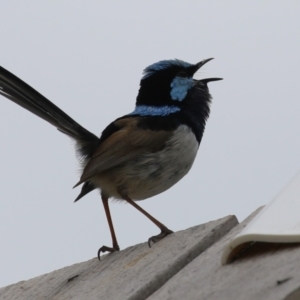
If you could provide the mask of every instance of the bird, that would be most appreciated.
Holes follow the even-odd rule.
[[[99,248],[97,255],[100,261],[100,253],[120,251],[116,236],[109,207],[109,198],[127,202],[141,212],[160,229],[160,233],[147,239],[150,246],[174,232],[143,209],[137,202],[157,195],[169,189],[185,176],[193,165],[204,131],[210,113],[211,97],[208,87],[209,82],[221,80],[223,78],[209,78],[197,80],[193,78],[198,69],[214,58],[209,58],[194,64],[177,59],[162,60],[152,64],[144,69],[136,99],[135,107],[133,111],[115,120],[104,129],[99,137],[87,130],[49,100],[25,82],[4,68],[0,66],[0,94],[53,125],[60,131],[74,140],[82,171],[82,175],[74,187],[82,185],[81,190],[74,203],[97,188],[100,193],[109,228],[112,242],[112,246],[103,246]]]

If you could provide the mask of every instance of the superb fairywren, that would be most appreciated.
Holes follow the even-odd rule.
[[[0,66],[0,94],[4,96],[57,127],[61,131],[76,141],[76,148],[81,157],[83,171],[80,180],[75,186],[83,184],[81,191],[75,202],[95,189],[99,189],[110,229],[112,240],[112,247],[102,246],[97,253],[100,259],[100,252],[119,250],[119,246],[116,238],[107,199],[112,198],[123,200],[135,207],[161,229],[161,234],[149,238],[148,243],[156,242],[173,232],[137,205],[135,201],[143,200],[163,192],[170,188],[188,173],[194,161],[204,132],[206,121],[209,115],[211,97],[206,83],[212,81],[221,80],[221,78],[211,78],[199,80],[193,79],[193,75],[206,63],[212,59],[207,59],[195,64],[191,64],[180,60],[163,60],[149,66],[145,69],[142,77],[134,111],[114,121],[106,127],[99,138],[81,126],[55,105],[31,87],[10,72]]]

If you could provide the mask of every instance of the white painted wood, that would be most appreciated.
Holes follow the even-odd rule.
[[[257,216],[238,234],[225,246],[221,260],[223,264],[227,263],[230,259],[231,255],[236,249],[240,245],[250,242],[261,242],[284,243],[291,243],[300,242],[300,172],[292,179],[292,180],[280,193],[273,201],[263,208]]]
[[[270,244],[270,249],[265,245],[258,243],[254,245],[255,251],[251,247],[231,264],[221,265],[220,258],[222,251],[228,240],[240,232],[251,220],[256,215],[257,211],[241,223],[233,228],[230,232],[192,261],[163,285],[163,286],[150,296],[147,300],[250,300],[300,300],[300,246],[287,244],[277,245]]]

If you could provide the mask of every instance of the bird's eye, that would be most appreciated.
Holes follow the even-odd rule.
[[[179,71],[176,75],[176,76],[186,78],[184,77],[188,77],[187,73],[183,71]]]

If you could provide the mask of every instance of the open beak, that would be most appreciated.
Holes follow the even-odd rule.
[[[213,59],[215,58],[208,58],[210,59],[205,59],[200,62],[199,62],[194,66],[196,66],[196,70],[194,71],[196,72],[204,65],[208,62],[212,60]],[[203,82],[201,83],[207,84],[208,82],[215,81],[223,80],[223,78],[205,78],[207,79],[196,80],[201,82]]]

